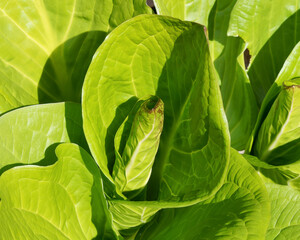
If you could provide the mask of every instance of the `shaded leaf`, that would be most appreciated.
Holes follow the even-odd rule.
[[[217,72],[221,83],[221,92],[225,110],[228,121],[231,138],[231,146],[238,150],[244,150],[256,121],[258,110],[256,104],[256,102],[244,65],[243,53],[245,49],[245,45],[241,38],[231,37],[227,37],[227,31],[229,24],[230,16],[231,12],[235,5],[236,0],[217,0],[212,11],[211,12],[209,18],[208,30],[210,43],[210,50],[214,63]]]

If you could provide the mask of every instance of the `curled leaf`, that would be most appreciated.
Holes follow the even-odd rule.
[[[293,164],[300,160],[300,124],[299,120],[300,116],[300,78],[296,78],[289,81],[284,82],[282,90],[273,104],[268,114],[259,131],[257,139],[254,146],[254,154],[260,158],[263,161],[276,165],[282,165]]]
[[[116,154],[116,160],[113,171],[113,177],[117,185],[121,191],[131,191],[143,188],[147,183],[150,177],[152,168],[159,144],[160,136],[163,128],[164,110],[164,105],[162,100],[156,96],[152,96],[142,103],[137,112],[134,118],[128,139],[127,140],[122,156],[120,154]]]

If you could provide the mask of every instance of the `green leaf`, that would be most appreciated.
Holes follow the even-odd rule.
[[[287,186],[282,186],[274,184],[266,184],[266,185],[271,203],[271,219],[266,236],[266,240],[283,240],[285,239],[296,240],[300,238],[300,195],[299,191],[293,189]]]
[[[178,0],[174,2],[175,1],[169,0],[154,0],[154,3],[158,14],[170,16],[184,20],[196,22],[207,26],[209,13],[213,6],[216,0],[198,0],[194,1],[188,0]]]
[[[160,98],[153,96],[143,102],[137,112],[134,118],[128,139],[121,157],[117,156],[113,171],[113,178],[121,192],[138,190],[145,187],[150,177],[155,157],[158,147],[161,133],[163,128],[164,105]]]
[[[185,239],[183,240],[202,239],[263,239],[269,223],[270,207],[267,193],[264,185],[255,171],[239,153],[232,149],[231,152],[231,158],[227,176],[224,184],[214,197],[190,207],[164,210],[148,224],[139,231],[137,239],[147,240],[148,239],[154,240],[159,239],[169,240]]]
[[[251,55],[251,62],[248,73],[257,100],[260,105],[283,65],[285,60],[295,46],[300,40],[300,33],[299,29],[300,19],[299,12],[300,0],[289,0],[285,1],[279,0],[268,1],[262,0],[252,1],[242,0],[238,0],[231,15],[230,27],[228,33],[232,36],[240,36],[246,43]]]
[[[250,164],[256,168],[273,169],[277,168],[277,166],[271,165],[258,159],[258,158],[252,155],[244,154],[243,155],[243,156]]]
[[[164,127],[148,188],[149,198],[156,200],[175,201],[190,201],[207,198],[219,189],[224,179],[229,157],[229,136],[222,106],[221,98],[210,57],[205,35],[200,25],[171,18],[153,15],[143,15],[128,21],[114,30],[97,51],[86,76],[83,91],[83,109],[84,129],[92,154],[107,178],[113,183],[110,173],[114,162],[114,137],[118,129],[133,107],[137,100],[150,95],[157,95],[164,103]]]
[[[294,179],[299,175],[295,173],[280,167],[276,168],[269,169],[261,168],[260,168],[258,172],[261,177],[265,183],[275,183],[281,185],[289,185],[289,182]]]
[[[141,13],[150,13],[151,9],[146,6],[145,1],[139,0],[115,1],[101,0],[103,1],[92,0],[88,1],[78,0],[44,1],[40,0],[0,0],[0,44],[1,48],[0,59],[0,113],[20,106],[39,103],[66,101],[75,101],[80,102],[82,83],[93,55],[106,36],[109,31],[126,20]]]
[[[299,192],[300,188],[300,175],[297,176],[297,177],[288,181],[288,185],[295,189],[297,189]]]
[[[256,157],[251,155],[243,154],[244,158],[253,166],[256,168],[259,175],[263,180],[266,183],[274,183],[282,185],[290,185],[290,182],[298,176],[298,174],[292,172],[280,166],[274,166],[260,160]]]
[[[103,191],[101,178],[99,170],[96,164],[89,154],[75,144],[61,144],[55,150],[58,160],[55,164],[46,167],[34,166],[24,166],[12,168],[4,173],[0,178],[0,226],[1,224],[0,239],[81,239],[91,239],[97,235],[102,239],[117,239],[111,225],[111,221]]]
[[[129,204],[128,201],[109,201],[109,209],[112,214],[113,218],[113,223],[115,228],[120,231],[138,227],[150,221],[153,217],[162,207],[158,206],[160,205],[158,203],[156,207],[150,205],[150,203],[148,207],[145,203],[146,206],[141,206],[138,201],[133,203],[135,204]]]
[[[143,225],[148,222],[152,220],[154,216],[159,210],[164,209],[180,208],[184,207],[191,206],[199,202],[199,200],[182,202],[153,201],[141,201],[140,199],[128,201],[129,200],[115,200],[113,199],[108,201],[109,205],[109,209],[112,214],[113,223],[114,227],[122,233],[126,235],[130,235],[134,233]]]
[[[253,58],[254,58],[270,38],[280,27],[286,20],[299,10],[300,4],[299,0],[288,0],[284,1],[280,0],[267,1],[261,0],[252,1],[242,0],[237,0],[237,1],[231,14],[229,27],[228,34],[232,36],[238,36],[242,37],[247,44]]]
[[[264,99],[262,103],[256,123],[251,135],[248,143],[246,149],[246,153],[250,153],[252,151],[253,145],[257,137],[258,132],[273,103],[280,92],[282,88],[283,82],[292,79],[296,78],[300,76],[300,67],[296,67],[300,65],[300,41],[294,48],[285,62],[282,68],[275,81],[272,85]]]
[[[231,12],[237,0],[217,0],[212,11],[211,12],[209,18],[208,30],[210,43],[210,50],[218,76],[220,80],[222,97],[226,114],[228,120],[231,139],[231,146],[236,149],[241,150],[245,149],[246,144],[250,136],[255,123],[258,111],[256,104],[256,102],[244,65],[243,53],[245,49],[245,45],[241,38],[229,37],[227,36],[227,32]]]
[[[300,117],[300,78],[297,78],[290,81],[285,82],[282,90],[272,106],[267,116],[261,126],[255,143],[253,149],[254,155],[258,156],[259,159],[274,165],[286,165],[295,163],[300,160],[300,125],[299,121]]]
[[[0,150],[1,154],[0,169],[0,174],[12,166],[24,164],[47,164],[44,159],[58,143],[65,142],[71,142],[76,143],[88,150],[82,127],[81,106],[76,103],[56,103],[54,104],[44,104],[16,109],[5,114],[0,117]]]
[[[286,143],[270,152],[269,153],[269,146],[265,146],[265,151],[269,160],[269,163],[257,159],[253,156],[247,156],[248,161],[257,168],[265,182],[271,182],[283,185],[295,185],[297,189],[297,178],[300,172],[300,165],[297,161],[299,153],[297,153],[299,145],[298,129],[296,125],[295,130],[287,131],[287,128],[291,125],[290,121],[292,118],[297,119],[293,114],[298,114],[298,108],[296,107],[294,113],[291,113],[290,109],[287,109],[287,106],[281,107],[275,102],[272,107],[267,118],[263,118],[264,114],[268,114],[269,106],[280,90],[284,79],[290,76],[293,77],[297,72],[296,64],[298,60],[294,57],[299,54],[300,44],[287,60],[285,66],[282,70],[277,79],[269,91],[263,103],[256,126],[253,132],[253,135],[261,129],[258,128],[263,119],[274,125],[269,126],[269,130],[266,128],[267,122],[263,123],[261,132],[259,132],[261,139],[256,138],[254,142],[256,148],[260,147],[261,140],[266,140],[265,145],[269,141],[278,142],[283,141],[287,141]],[[294,88],[298,89],[297,85],[299,85],[299,78],[295,78],[291,80],[284,82],[285,88]],[[253,154],[259,155],[257,149],[253,148]],[[286,118],[285,124],[281,122],[284,121],[284,114]],[[294,121],[297,126],[298,121],[294,120]],[[276,131],[275,127],[281,129]],[[290,142],[291,138],[297,138],[291,141]],[[295,102],[297,106],[297,102],[294,98]],[[293,109],[295,106],[293,103]],[[281,102],[283,105],[284,101]]]
[[[243,54],[245,46],[241,38],[228,37],[227,34],[231,12],[237,0],[198,1],[176,1],[176,5],[173,1],[156,0],[156,5],[159,14],[173,16],[181,19],[194,21],[206,25],[208,31],[210,43],[210,51],[221,85],[221,89],[224,106],[229,125],[231,140],[231,146],[239,150],[244,150],[255,123],[258,111],[255,101],[256,101],[247,75],[244,67]],[[240,64],[238,58],[242,60]],[[186,10],[184,6],[188,8]]]

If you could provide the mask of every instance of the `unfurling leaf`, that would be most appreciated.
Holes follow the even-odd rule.
[[[130,132],[122,156],[118,152],[116,155],[116,160],[113,171],[113,177],[117,185],[121,191],[131,191],[143,188],[147,183],[150,177],[153,163],[156,155],[163,126],[164,112],[164,105],[161,99],[155,96],[152,96],[142,103],[137,112],[134,118]]]
[[[296,78],[284,83],[283,88],[271,108],[259,131],[257,139],[254,145],[254,153],[263,161],[276,165],[285,165],[294,163],[300,160],[300,124],[299,120],[300,116],[300,78]]]

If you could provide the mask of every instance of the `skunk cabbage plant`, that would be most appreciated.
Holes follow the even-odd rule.
[[[30,239],[177,240],[214,239],[267,240],[282,239],[300,240],[300,84],[299,1],[230,0],[188,1],[154,0],[157,15],[147,6],[144,0],[85,0],[52,1],[48,0],[0,0],[0,183],[0,239],[9,240]]]

